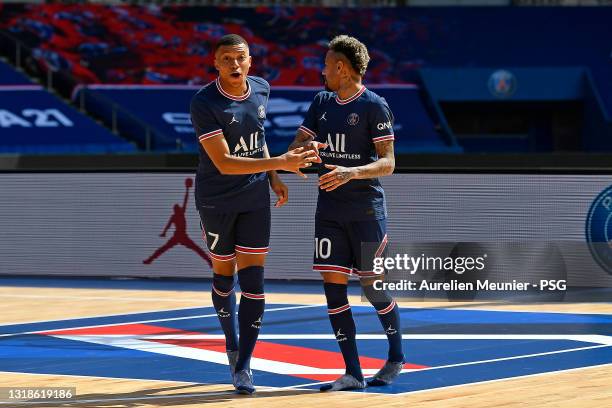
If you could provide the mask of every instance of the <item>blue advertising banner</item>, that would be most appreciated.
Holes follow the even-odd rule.
[[[583,98],[585,68],[580,67],[574,68],[541,67],[537,68],[426,68],[419,70],[422,80],[433,99],[440,101],[540,101],[577,100]]]
[[[38,85],[0,87],[0,152],[5,153],[94,153],[131,152],[136,150],[135,146],[114,135],[106,129],[49,93]]]
[[[32,82],[24,75],[15,70],[14,68],[9,65],[5,63],[0,61],[0,85],[19,85],[32,84]]]
[[[189,109],[190,100],[200,87],[176,85],[156,86],[128,85],[124,86],[110,85],[90,85],[86,94],[95,93],[105,98],[86,97],[87,106],[97,106],[102,114],[105,108],[99,104],[101,99],[117,104],[123,109],[154,128],[153,149],[158,150],[176,149],[178,139],[183,151],[196,151],[198,143],[190,120]],[[414,85],[387,85],[368,87],[387,100],[395,116],[396,152],[444,152],[457,151],[457,147],[451,146],[436,130],[436,125],[421,101],[418,87]],[[286,151],[305,115],[314,97],[321,89],[314,87],[273,87],[266,114],[266,140],[271,151],[277,153]],[[74,98],[78,98],[82,89],[77,88],[74,93]],[[143,135],[135,135],[140,139]]]

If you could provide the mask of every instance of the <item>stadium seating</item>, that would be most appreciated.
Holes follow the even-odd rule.
[[[612,111],[612,67],[608,40],[611,34],[612,8],[530,7],[410,7],[353,9],[297,7],[258,7],[242,8],[167,6],[108,6],[84,4],[1,5],[0,26],[36,50],[35,56],[53,69],[68,69],[80,82],[90,84],[203,85],[217,76],[212,63],[211,46],[221,36],[230,32],[241,34],[249,41],[254,61],[251,73],[265,77],[273,86],[320,86],[320,73],[327,40],[340,32],[355,35],[368,45],[372,58],[365,80],[367,84],[400,84],[419,83],[418,69],[425,67],[484,68],[585,66],[590,70],[597,93],[608,113]],[[405,105],[410,107],[409,119],[406,131],[417,142],[405,151],[436,151],[457,150],[450,137],[441,137],[436,130],[438,119],[425,109],[417,95],[407,95]],[[163,129],[163,124],[156,127],[154,138],[159,148],[176,149],[178,140],[180,149],[191,150],[186,133],[177,138]],[[186,108],[182,102],[170,110],[183,113]],[[135,141],[142,145],[143,139],[137,136]],[[133,113],[134,105],[124,107]]]
[[[0,61],[0,153],[29,153],[33,154],[46,153],[96,153],[131,152],[136,150],[134,145],[124,141],[48,92],[40,86],[32,83],[27,78],[4,63]]]
[[[93,85],[87,88],[84,101],[89,108],[93,107],[108,121],[112,112],[106,108],[109,104],[100,101],[100,97],[119,105],[132,115],[153,128],[150,144],[153,150],[195,152],[198,144],[189,117],[189,101],[200,86],[157,86]],[[436,125],[424,109],[416,86],[378,87],[374,85],[372,89],[387,99],[395,114],[396,152],[456,152],[460,150],[449,141],[445,141],[436,130]],[[284,152],[293,139],[313,97],[320,88],[310,88],[274,87],[268,106],[266,126],[266,138],[270,150],[275,153]],[[145,129],[136,127],[126,118],[120,121],[121,126],[132,126],[136,141],[143,146],[146,142]],[[78,100],[83,89],[78,89],[73,96]]]
[[[372,55],[372,63],[367,76],[368,83],[414,83],[414,70],[422,66],[541,66],[588,65],[594,72],[595,78],[605,90],[606,99],[612,104],[612,82],[609,42],[612,8],[534,8],[520,7],[398,8],[362,9],[258,7],[252,8],[202,7],[156,7],[47,4],[43,5],[4,5],[0,18],[0,27],[8,30],[31,46],[40,49],[39,55],[55,66],[68,67],[85,83],[131,83],[148,84],[171,83],[206,83],[215,76],[209,45],[228,32],[240,33],[250,41],[254,58],[253,73],[263,76],[275,85],[318,85],[325,41],[337,33],[354,34],[367,43]]]

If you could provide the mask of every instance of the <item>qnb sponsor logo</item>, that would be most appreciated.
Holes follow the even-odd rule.
[[[260,145],[260,142],[258,138],[258,132],[253,132],[255,133],[251,133],[247,139],[241,136],[238,142],[235,146],[233,150],[233,156],[249,156],[259,152],[263,151],[263,145]]]
[[[392,129],[393,127],[390,121],[388,122],[382,122],[377,124],[377,129],[379,130]]]
[[[43,128],[54,127],[73,127],[74,125],[72,121],[57,109],[47,109],[43,110],[37,109],[23,109],[20,114],[17,114],[5,109],[0,109],[0,128],[8,128],[15,127],[28,128],[39,127]]]
[[[195,133],[191,122],[189,113],[166,112],[162,114],[162,118],[164,122],[173,127],[174,131],[178,133]]]

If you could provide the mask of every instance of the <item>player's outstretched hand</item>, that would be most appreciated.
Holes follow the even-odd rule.
[[[281,170],[293,172],[301,177],[306,178],[308,177],[299,170],[302,168],[306,168],[311,166],[313,162],[316,162],[318,157],[316,152],[312,150],[308,150],[303,147],[300,147],[289,151],[278,158],[281,160]]]
[[[349,181],[353,178],[353,169],[341,166],[331,165],[326,164],[325,167],[333,171],[331,171],[323,175],[319,179],[319,188],[328,192],[333,190]]]
[[[315,141],[310,141],[304,146],[306,150],[311,150],[316,152],[317,158],[316,163],[321,163],[322,161],[319,155],[319,150],[321,149],[325,149],[328,145],[327,143],[323,143]]]

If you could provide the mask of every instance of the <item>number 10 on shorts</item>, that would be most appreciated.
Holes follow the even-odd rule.
[[[331,250],[331,240],[328,238],[322,238],[320,239],[315,237],[315,258],[324,259],[330,258]]]

